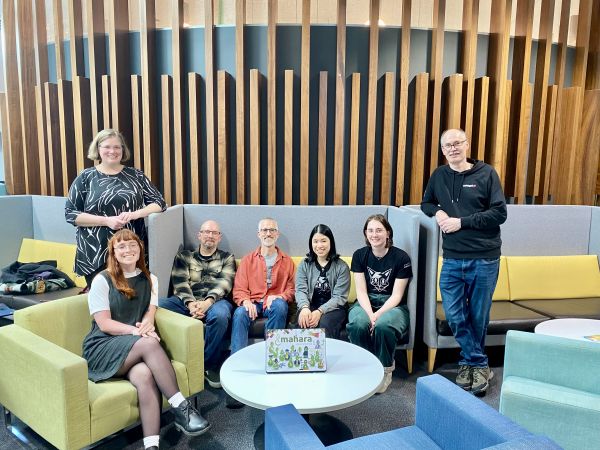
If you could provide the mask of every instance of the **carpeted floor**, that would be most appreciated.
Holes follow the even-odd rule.
[[[254,433],[263,422],[264,412],[246,406],[235,411],[225,408],[225,394],[223,390],[208,388],[199,395],[200,410],[212,424],[211,430],[202,436],[190,438],[175,430],[169,423],[172,417],[166,413],[163,418],[165,424],[161,432],[161,449],[172,449],[249,450],[254,448]],[[386,393],[374,396],[360,404],[343,410],[333,412],[328,415],[342,422],[351,432],[354,437],[385,431],[413,424],[414,420],[415,389],[417,377],[427,375],[424,358],[418,359],[420,352],[416,352],[414,372],[409,376],[405,370],[406,364],[403,352],[398,352],[393,382]],[[489,348],[490,365],[493,369],[494,375],[487,395],[481,399],[497,410],[502,378],[503,347]],[[30,441],[30,446],[25,445],[8,432],[4,426],[0,427],[0,450],[36,448],[49,449],[53,448],[17,421],[17,429],[22,430]],[[104,443],[97,448],[101,450],[125,449],[130,450],[143,448],[139,426]],[[435,372],[453,380],[456,372],[457,350],[438,350]]]

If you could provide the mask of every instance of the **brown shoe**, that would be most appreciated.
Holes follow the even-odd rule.
[[[471,392],[477,396],[481,396],[485,395],[486,391],[489,386],[489,382],[493,377],[493,372],[490,368],[486,366],[487,367],[473,367],[473,380]]]
[[[458,373],[456,379],[456,384],[463,389],[468,391],[472,389],[473,379],[473,367],[466,365],[460,365],[458,369]]]

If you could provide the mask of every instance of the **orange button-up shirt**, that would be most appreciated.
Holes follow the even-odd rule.
[[[243,257],[237,270],[234,282],[233,293],[233,300],[237,305],[241,305],[244,300],[248,299],[256,303],[270,295],[278,295],[289,303],[294,300],[295,290],[295,266],[291,258],[277,247],[277,257],[272,269],[271,278],[271,287],[267,290],[267,273],[266,262],[260,251],[260,246],[256,250]]]

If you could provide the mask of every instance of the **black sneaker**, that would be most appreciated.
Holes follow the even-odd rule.
[[[187,435],[192,436],[200,435],[207,431],[210,427],[210,423],[194,408],[188,400],[184,400],[178,407],[171,409],[175,417],[175,426]]]
[[[489,386],[489,382],[493,377],[493,371],[488,367],[473,367],[473,382],[471,391],[474,395],[479,396],[484,396]]]
[[[219,371],[217,370],[212,370],[210,369],[205,371],[205,378],[209,385],[214,388],[221,388],[220,377]]]
[[[230,409],[237,409],[241,408],[246,405],[241,402],[237,400],[229,395],[227,395],[226,398],[226,407]]]
[[[467,391],[472,389],[473,379],[473,367],[466,365],[460,365],[458,369],[458,373],[455,381],[458,386]]]

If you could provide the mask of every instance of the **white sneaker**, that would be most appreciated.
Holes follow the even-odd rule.
[[[385,392],[391,383],[392,381],[392,374],[395,368],[395,362],[392,366],[388,367],[384,367],[384,377],[376,393],[381,394]]]

